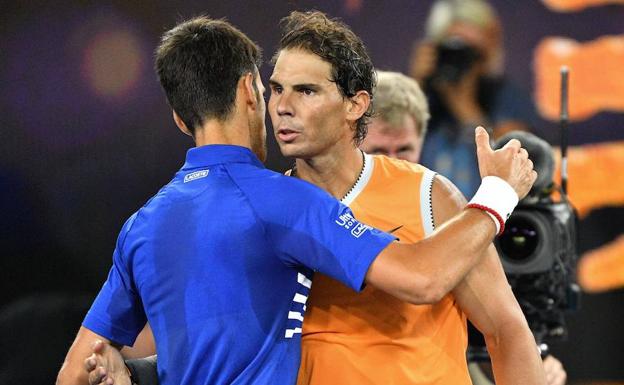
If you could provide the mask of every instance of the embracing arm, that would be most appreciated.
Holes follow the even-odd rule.
[[[124,362],[123,358],[118,350],[102,342],[96,342],[92,350],[93,354],[86,359],[84,363],[85,368],[88,373],[89,385],[128,385],[132,384],[151,385],[158,385],[159,383],[157,368],[157,355],[147,357],[127,360]],[[131,382],[130,372],[132,376]]]
[[[366,277],[368,283],[405,301],[416,304],[436,303],[453,289],[480,259],[485,250],[492,241],[496,231],[494,224],[485,212],[475,209],[466,209],[427,238],[414,244],[391,243],[371,264]]]
[[[130,377],[129,373],[131,373],[133,382],[143,385],[158,385],[157,359],[154,338],[149,323],[145,327],[139,335],[132,348],[124,347],[121,352],[103,343],[97,343],[93,345],[93,349],[88,353],[93,353],[85,361],[84,365],[89,378],[89,385],[98,385],[102,384],[111,385],[117,384],[118,385],[130,384]],[[124,363],[124,356],[126,360]]]
[[[486,212],[477,209],[467,208],[455,210],[456,215],[441,226],[429,237],[414,244],[403,244],[395,242],[387,247],[370,266],[366,278],[368,283],[405,301],[417,304],[437,302],[455,287],[480,260],[491,243],[496,232],[495,224]],[[494,151],[490,148],[488,135],[483,128],[479,127],[476,132],[477,152],[481,177],[498,176],[509,184],[520,198],[524,197],[537,177],[526,150],[520,148],[520,142],[512,140],[500,150]],[[492,200],[501,199],[493,196]],[[453,193],[447,192],[449,196]]]
[[[84,368],[84,361],[92,352],[94,344],[99,340],[108,345],[113,349],[118,349],[112,345],[110,341],[86,328],[81,326],[77,335],[72,345],[69,350],[57,377],[56,385],[84,385],[88,383],[88,374]]]
[[[474,325],[483,333],[492,362],[496,383],[501,385],[518,384],[545,384],[544,371],[534,338],[507,281],[500,261],[495,248],[491,243],[485,252],[483,257],[452,292],[456,301]],[[440,177],[436,177],[432,202],[435,223],[443,223],[465,207],[465,199],[452,183]],[[459,254],[457,259],[463,259],[463,255]]]

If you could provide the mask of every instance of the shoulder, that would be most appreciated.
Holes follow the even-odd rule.
[[[374,169],[372,175],[374,183],[382,183],[402,188],[412,189],[420,185],[430,185],[435,172],[422,165],[403,160],[391,158],[383,155],[373,155],[372,158],[374,161]]]
[[[284,174],[272,171],[267,169],[263,169],[252,178],[250,178],[248,182],[252,182],[250,187],[255,187],[272,191],[279,191],[282,195],[279,196],[281,199],[284,195],[300,195],[302,198],[307,195],[313,195],[330,196],[325,191],[310,183],[299,178],[290,176],[292,170],[287,170]],[[238,177],[235,181],[239,181]]]
[[[375,165],[375,169],[380,169],[387,173],[398,174],[420,174],[424,173],[428,169],[422,165],[399,159],[393,158],[383,155],[371,155]]]
[[[383,155],[372,155],[374,166],[369,184],[371,189],[378,189],[385,192],[391,190],[395,193],[401,193],[410,196],[419,196],[413,192],[420,191],[421,198],[428,198],[431,192],[431,185],[436,173],[422,165],[403,160],[391,158]]]
[[[276,215],[281,215],[285,212],[299,212],[313,205],[333,206],[339,202],[325,191],[310,183],[294,177],[288,176],[266,169],[260,169],[252,174],[248,173],[242,174],[232,173],[230,177],[257,213],[260,213],[262,217],[272,217]]]
[[[422,165],[403,160],[391,158],[383,155],[372,155],[374,162],[373,181],[378,184],[383,183],[386,189],[390,186],[395,186],[400,189],[408,189],[421,188],[427,190],[427,196],[431,188],[431,184],[436,174],[435,172]]]
[[[137,218],[140,211],[139,209],[138,211],[134,212],[125,222],[121,229],[120,234],[127,234],[132,228]]]
[[[127,255],[126,251],[129,249],[128,245],[133,243],[132,239],[137,231],[133,229],[140,211],[140,209],[134,213],[126,220],[121,229],[118,235],[115,249],[118,254],[122,256],[126,256]]]

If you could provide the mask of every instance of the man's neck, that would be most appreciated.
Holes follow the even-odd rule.
[[[363,166],[363,159],[362,152],[352,145],[345,149],[340,149],[336,148],[327,153],[307,159],[296,159],[297,175],[300,178],[318,186],[326,191],[337,199],[341,199],[352,189],[362,170]]]
[[[195,143],[197,147],[214,144],[221,144],[236,145],[250,148],[250,136],[248,131],[249,129],[244,120],[236,117],[233,117],[224,122],[213,119],[206,122],[200,127],[195,130],[194,137]]]

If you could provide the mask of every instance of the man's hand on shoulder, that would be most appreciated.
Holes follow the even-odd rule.
[[[131,385],[130,377],[122,356],[119,350],[109,344],[102,341],[96,341],[92,346],[92,354],[85,361],[85,369],[88,371],[89,385]]]

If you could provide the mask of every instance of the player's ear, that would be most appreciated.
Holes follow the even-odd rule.
[[[193,135],[191,131],[189,130],[187,126],[175,110],[172,110],[173,119],[177,126],[183,133],[192,137]]]
[[[347,120],[355,122],[363,116],[369,108],[371,102],[371,98],[369,93],[365,90],[361,90],[356,92],[354,96],[348,98],[346,107],[347,111]]]
[[[256,83],[256,76],[260,75],[256,73],[248,72],[242,76],[239,82],[239,92],[242,92],[246,105],[254,110],[259,109],[260,99],[261,98],[260,91]]]

